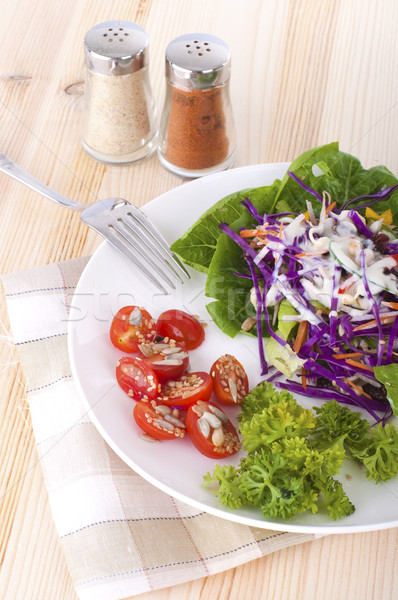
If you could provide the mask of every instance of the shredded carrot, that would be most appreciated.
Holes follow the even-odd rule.
[[[358,326],[353,329],[353,331],[357,331],[368,328],[370,326],[377,324],[377,323],[376,319],[370,321]],[[395,320],[396,316],[397,315],[387,315],[383,316],[380,316],[380,321],[387,321],[391,319]]]
[[[362,364],[361,362],[350,359],[346,359],[346,363],[350,365],[355,366],[362,369],[369,371],[373,373],[374,372],[373,367],[370,367],[367,365]]]
[[[280,229],[278,235],[279,238],[281,238],[283,229],[283,223],[280,224]]]
[[[294,352],[298,352],[304,343],[306,339],[308,330],[308,321],[305,320],[300,322],[298,329],[296,338],[293,347]]]
[[[332,354],[333,358],[340,360],[341,359],[351,358],[355,357],[359,357],[363,355],[362,353],[358,352],[353,352],[349,353],[342,353]]]
[[[257,229],[247,229],[245,230],[241,230],[240,233],[240,237],[246,238],[247,237],[253,237],[259,234]]]
[[[372,397],[363,390],[362,387],[358,386],[348,379],[344,377],[343,381],[345,382],[356,391],[360,395],[362,395],[368,398],[368,399],[372,399]]]
[[[301,381],[303,389],[306,390],[307,388],[306,371],[306,369],[304,368],[302,368],[301,375]]]
[[[334,201],[334,202],[327,206],[326,208],[326,212],[328,215],[330,211],[331,212],[336,205],[336,201]]]
[[[377,322],[375,319],[368,322],[358,326],[353,329],[353,331],[358,331],[369,327],[370,326],[377,324]]]
[[[325,249],[317,251],[296,254],[295,257],[299,258],[303,257],[318,256],[328,253],[329,251],[328,249]]]
[[[398,310],[398,303],[396,302],[382,302],[383,305],[388,306],[393,309]]]

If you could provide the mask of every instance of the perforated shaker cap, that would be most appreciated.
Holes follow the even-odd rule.
[[[147,59],[148,36],[145,30],[136,24],[126,21],[109,21],[98,24],[88,31],[84,39],[85,56],[86,66],[90,69],[103,75],[125,75],[139,70],[147,64]]]
[[[223,84],[229,79],[231,70],[230,61],[230,50],[227,44],[218,37],[201,33],[184,34],[174,39],[166,48],[166,77],[170,83],[189,89],[196,89],[212,87]]]

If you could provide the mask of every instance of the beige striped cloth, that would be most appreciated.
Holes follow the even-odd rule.
[[[289,546],[313,539],[311,535],[271,531],[240,525],[202,512],[168,496],[131,470],[107,445],[87,416],[72,378],[67,349],[68,308],[76,285],[87,260],[83,258],[2,277],[14,343],[18,350],[26,382],[27,394],[37,448],[45,480],[54,521],[63,546],[77,594],[81,600],[116,600],[217,573]]]

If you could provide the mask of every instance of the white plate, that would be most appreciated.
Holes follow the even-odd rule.
[[[259,510],[243,509],[233,511],[223,507],[211,492],[201,488],[203,475],[213,469],[214,461],[203,456],[195,450],[188,438],[160,443],[150,443],[143,441],[132,417],[133,402],[115,383],[115,364],[122,353],[112,346],[109,339],[109,327],[113,316],[120,307],[129,304],[144,305],[155,318],[167,308],[178,308],[199,316],[207,322],[205,343],[191,354],[191,370],[209,370],[214,360],[226,352],[235,355],[246,367],[252,387],[260,381],[256,340],[243,336],[231,339],[222,334],[211,321],[204,305],[208,302],[203,293],[205,276],[192,271],[192,280],[167,296],[158,295],[133,267],[108,244],[103,243],[89,262],[78,284],[70,312],[69,335],[69,349],[73,373],[90,416],[101,434],[111,447],[131,468],[163,491],[197,508],[232,521],[266,529],[313,533],[339,533],[365,531],[398,526],[398,480],[378,485],[368,482],[362,471],[354,465],[347,466],[340,476],[346,491],[356,507],[355,513],[350,517],[334,522],[325,514],[304,514],[286,522],[277,519],[265,520]],[[205,210],[227,194],[246,188],[269,184],[284,174],[288,164],[268,164],[235,169],[186,183],[159,197],[145,206],[145,212],[161,230],[170,243],[182,234]],[[237,464],[241,456],[237,455],[223,462]],[[236,424],[236,408],[228,412]]]

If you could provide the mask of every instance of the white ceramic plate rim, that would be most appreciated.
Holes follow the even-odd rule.
[[[211,492],[201,489],[202,475],[212,468],[213,462],[200,455],[186,440],[153,444],[141,440],[139,431],[131,419],[132,408],[130,399],[114,385],[114,364],[121,354],[111,346],[107,334],[113,313],[133,297],[143,305],[149,306],[155,316],[167,308],[187,308],[188,299],[189,309],[203,319],[209,318],[205,308],[206,300],[203,293],[204,276],[192,271],[192,280],[169,296],[158,296],[150,286],[109,244],[103,243],[91,258],[80,279],[71,304],[68,341],[72,373],[85,407],[91,419],[104,439],[123,461],[153,485],[190,506],[228,520],[265,529],[314,534],[349,533],[390,528],[398,525],[398,482],[375,485],[368,482],[355,466],[342,472],[341,477],[349,497],[356,496],[356,512],[351,517],[335,522],[327,516],[306,514],[287,522],[276,519],[266,520],[258,510],[244,509],[233,511],[222,506]],[[202,213],[219,199],[234,191],[269,184],[285,173],[289,163],[275,163],[234,169],[186,183],[160,196],[145,206],[144,211],[158,226],[170,243],[185,231]],[[226,352],[234,354],[241,360],[248,371],[251,385],[259,382],[259,372],[253,361],[247,366],[244,359],[255,349],[247,340],[231,340],[219,332],[213,323],[208,322],[205,347],[194,352],[191,361],[192,370],[210,369],[208,350],[218,348],[218,356]],[[177,460],[181,466],[182,478],[175,474]],[[191,474],[196,468],[196,479],[189,481]],[[175,444],[184,444],[184,454],[181,459],[181,447]],[[164,459],[161,470],[157,461]],[[303,401],[310,407],[315,402]],[[230,416],[236,423],[236,413]],[[177,478],[170,483],[168,476]],[[231,464],[239,461],[233,457]]]

